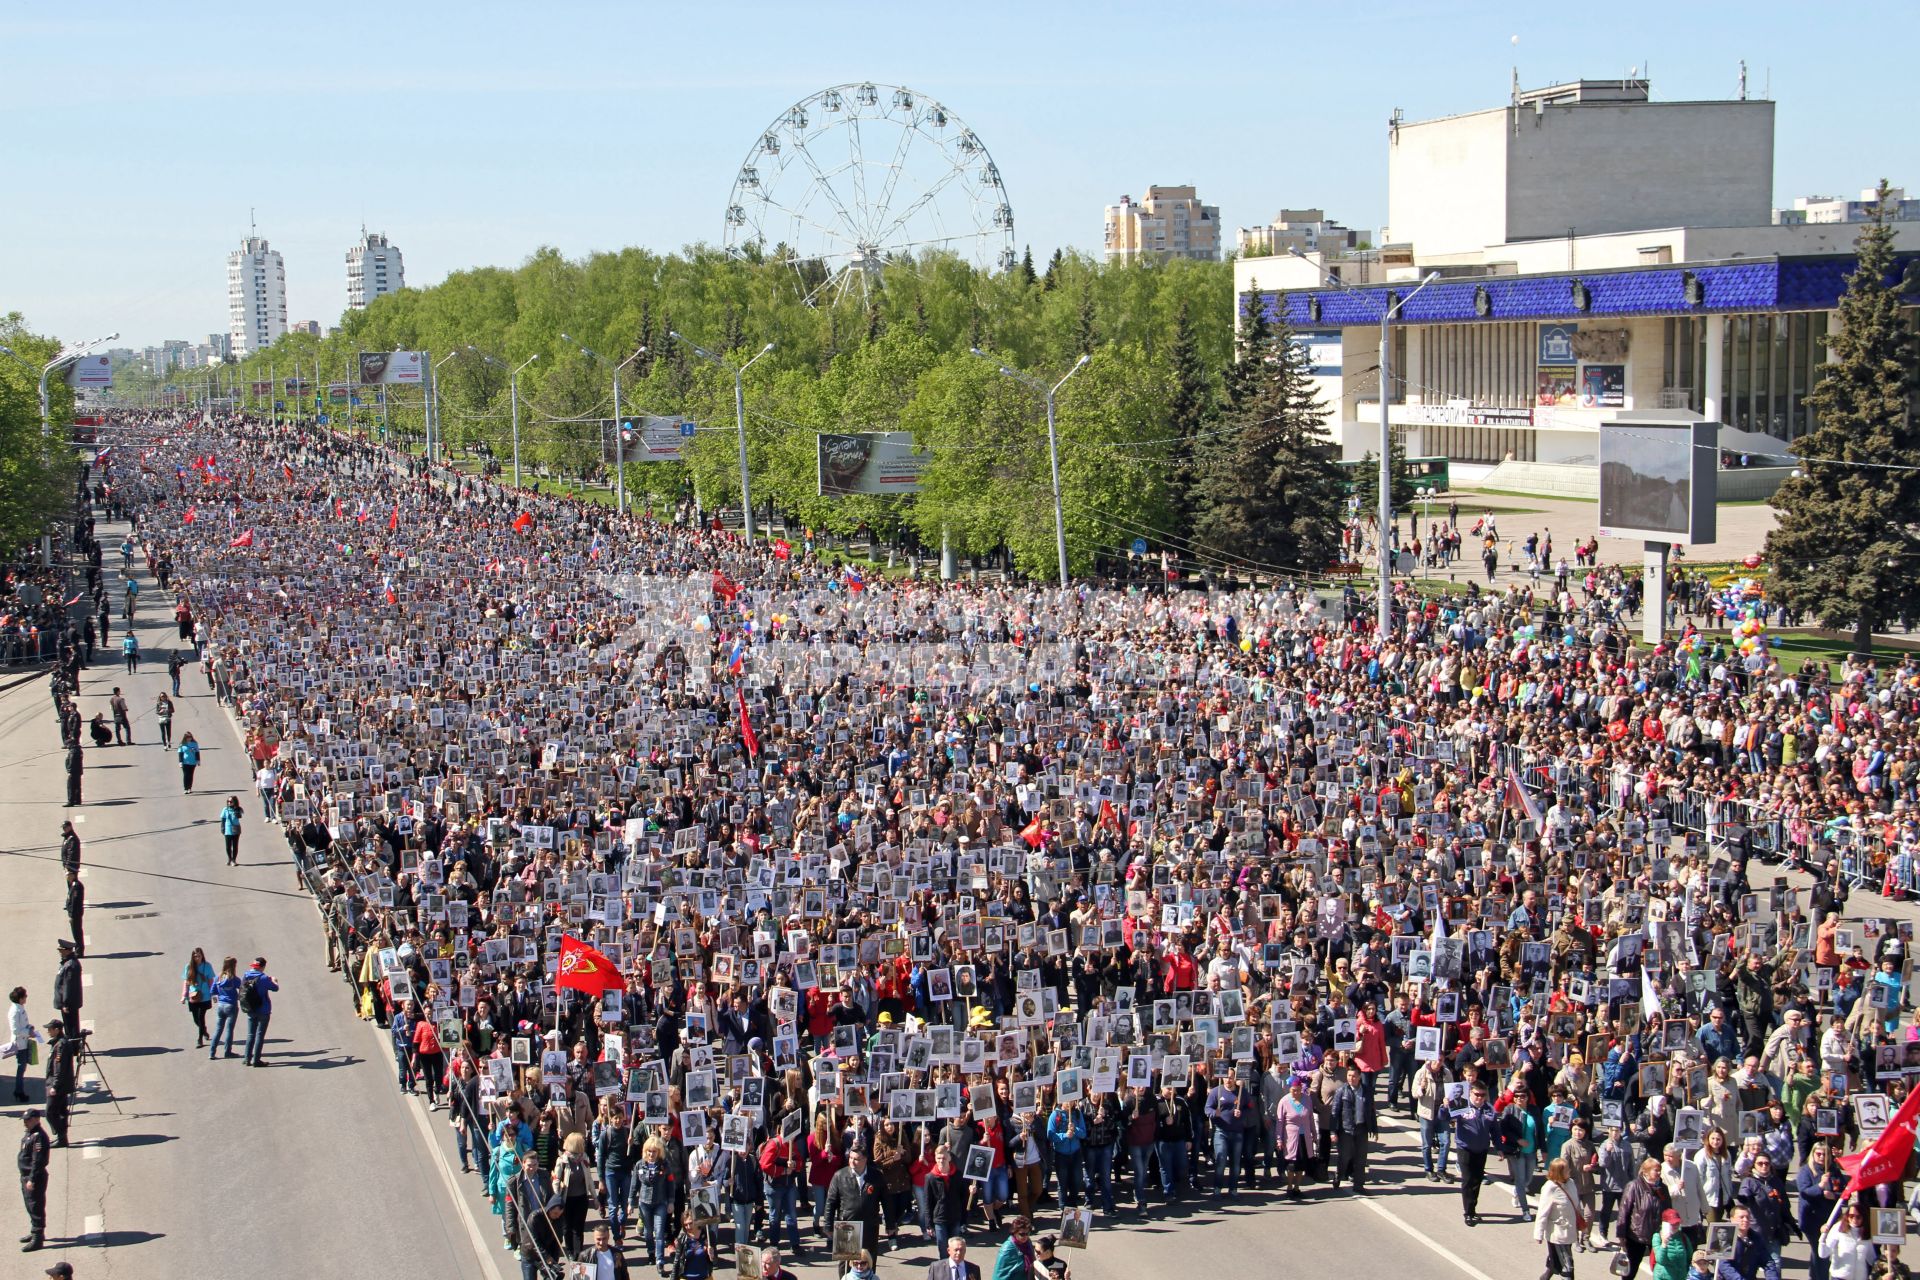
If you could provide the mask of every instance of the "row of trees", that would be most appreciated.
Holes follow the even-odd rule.
[[[0,554],[15,556],[46,532],[53,521],[70,510],[75,457],[71,443],[72,393],[58,377],[50,380],[51,431],[43,433],[38,396],[38,374],[59,353],[59,341],[31,333],[22,314],[15,312],[0,316],[0,344],[13,354],[0,353]]]
[[[443,440],[508,456],[511,429],[508,369],[540,356],[520,377],[522,459],[568,477],[599,469],[599,418],[613,417],[611,362],[631,360],[622,376],[622,411],[692,416],[702,424],[682,464],[629,464],[628,493],[663,502],[690,492],[709,508],[739,502],[732,374],[691,351],[692,342],[737,364],[771,341],[775,350],[746,376],[747,432],[754,498],[818,529],[910,536],[931,549],[945,536],[962,555],[1008,548],[1021,571],[1050,577],[1055,556],[1043,403],[1025,386],[998,373],[1000,362],[1053,382],[1084,353],[1090,362],[1059,394],[1060,470],[1071,566],[1079,574],[1138,539],[1226,571],[1324,571],[1338,546],[1339,478],[1314,428],[1323,416],[1289,333],[1254,316],[1235,350],[1231,265],[1185,261],[1110,266],[1058,254],[1041,274],[1027,261],[1007,272],[984,272],[948,255],[887,264],[863,296],[812,308],[787,268],[696,248],[670,256],[634,248],[573,261],[545,248],[517,268],[458,272],[437,286],[383,297],[323,339],[295,333],[222,373],[244,392],[270,377],[346,382],[358,351],[426,349],[438,363]],[[918,496],[822,498],[816,493],[816,431],[909,431],[934,457]],[[386,410],[393,430],[420,430],[421,394],[406,390]],[[134,402],[157,389],[130,372],[116,389]]]

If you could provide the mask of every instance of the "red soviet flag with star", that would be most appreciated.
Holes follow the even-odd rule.
[[[1864,1151],[1840,1157],[1840,1168],[1852,1175],[1841,1200],[1851,1198],[1856,1192],[1899,1181],[1915,1149],[1916,1123],[1920,1121],[1920,1090],[1913,1090],[1907,1097],[1885,1130]]]
[[[555,985],[557,989],[575,989],[598,995],[611,990],[624,990],[626,983],[608,957],[579,939],[563,934]]]

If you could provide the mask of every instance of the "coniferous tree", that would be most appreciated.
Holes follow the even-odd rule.
[[[723,350],[729,353],[737,351],[746,345],[746,338],[744,320],[738,308],[730,302],[724,311],[723,330]]]
[[[1782,484],[1771,502],[1780,517],[1765,546],[1778,593],[1788,605],[1833,627],[1852,627],[1854,652],[1871,653],[1873,633],[1892,619],[1920,614],[1920,419],[1914,396],[1920,385],[1920,345],[1901,308],[1914,305],[1914,277],[1894,281],[1894,231],[1888,221],[1889,190],[1883,179],[1873,217],[1856,240],[1857,266],[1838,305],[1840,328],[1826,338],[1833,356],[1807,400],[1818,424],[1796,446],[1803,460],[1797,475]]]
[[[1091,280],[1083,284],[1077,319],[1076,336],[1079,353],[1091,354],[1097,341],[1096,311]]]
[[[1050,258],[1042,280],[1042,291],[1052,291],[1056,286],[1059,274],[1063,265],[1063,251],[1057,247]]]
[[[1396,514],[1403,511],[1415,501],[1417,488],[1408,469],[1403,438],[1396,434],[1392,437],[1389,457],[1390,495]],[[1362,519],[1378,514],[1378,453],[1370,450],[1364,456],[1354,475],[1354,495]]]
[[[1027,245],[1019,268],[1024,285],[1031,286],[1036,283],[1037,278],[1030,246]]]
[[[1256,301],[1244,314],[1234,362],[1227,373],[1226,402],[1215,433],[1201,443],[1193,490],[1195,538],[1201,555],[1222,553],[1255,562],[1263,573],[1321,573],[1335,559],[1340,543],[1343,478],[1322,428],[1326,409],[1312,383],[1306,352],[1283,321],[1275,324]]]

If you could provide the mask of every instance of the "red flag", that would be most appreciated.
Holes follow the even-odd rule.
[[[791,544],[787,541],[782,539],[773,541],[773,552],[776,558],[783,561],[790,558]]]
[[[250,547],[254,546],[254,531],[249,529],[229,543],[232,548]]]
[[[184,514],[183,523],[189,524],[193,523],[196,517],[196,512],[194,508],[189,507]]]
[[[399,522],[399,508],[396,502],[393,509],[388,523],[388,527],[391,532],[397,530]]]
[[[1840,1157],[1839,1165],[1852,1176],[1842,1196],[1842,1200],[1850,1199],[1856,1192],[1895,1182],[1902,1176],[1915,1147],[1916,1124],[1920,1119],[1920,1090],[1911,1091],[1886,1129],[1864,1151]]]
[[[283,474],[288,482],[292,482],[295,478],[295,474],[290,465],[283,463]]]
[[[1020,833],[1022,838],[1033,848],[1038,848],[1044,843],[1045,833],[1041,818],[1037,815]]]
[[[721,570],[715,569],[712,573],[712,592],[725,601],[730,602],[740,593],[740,585],[730,580]]]
[[[517,533],[524,533],[533,525],[534,519],[531,513],[523,512],[516,516],[512,523],[513,530]]]
[[[555,984],[557,989],[577,989],[597,996],[611,990],[625,990],[626,983],[608,957],[579,939],[569,935],[563,935]]]
[[[739,711],[741,735],[751,758],[756,758],[760,752],[760,743],[750,721],[743,690],[736,688],[736,697]]]
[[[384,593],[386,601],[390,606],[397,604],[397,595],[392,585],[390,576],[383,578]]]

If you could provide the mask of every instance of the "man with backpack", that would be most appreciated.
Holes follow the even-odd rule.
[[[265,973],[265,957],[256,957],[241,981],[240,1005],[247,1018],[247,1035],[244,1053],[244,1065],[255,1067],[263,1066],[263,1048],[272,1010],[271,993],[278,990],[277,982]]]

